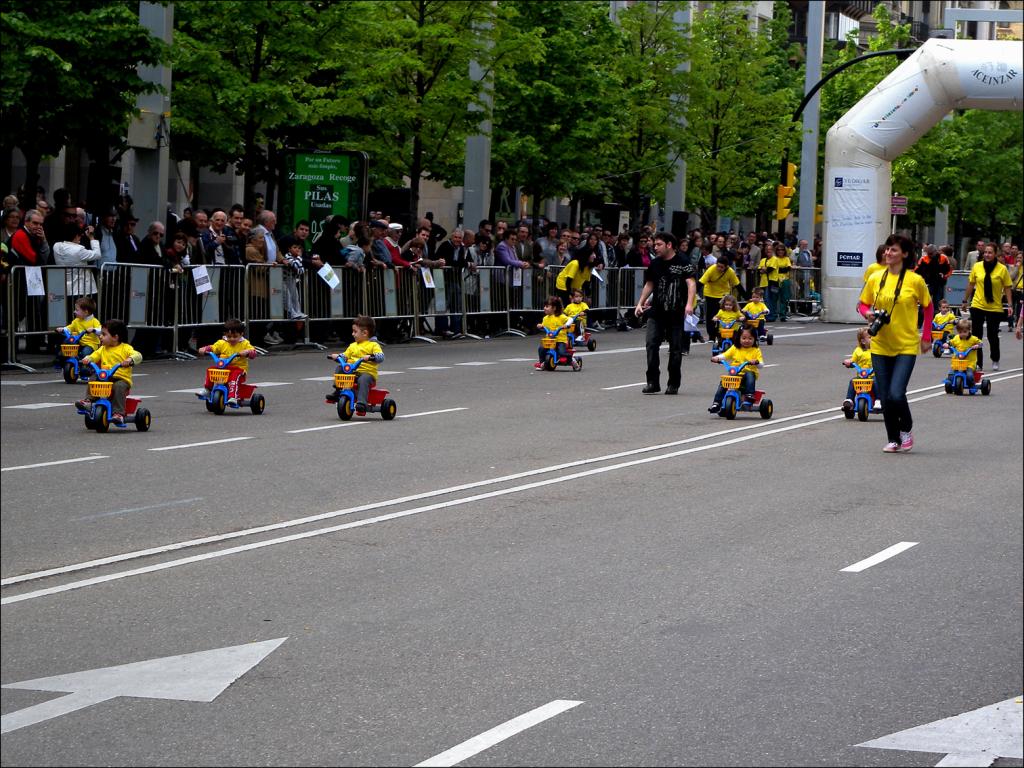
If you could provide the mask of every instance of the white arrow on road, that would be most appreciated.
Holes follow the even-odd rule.
[[[211,702],[230,685],[283,643],[287,638],[271,640],[156,659],[3,685],[2,688],[62,692],[69,695],[28,707],[0,717],[0,733],[6,733],[121,696],[141,698]]]
[[[937,766],[980,766],[987,768],[999,757],[1022,759],[1022,741],[1024,737],[1024,717],[1022,713],[1022,697],[1017,697],[930,723],[918,726],[856,745],[862,747],[947,754]]]

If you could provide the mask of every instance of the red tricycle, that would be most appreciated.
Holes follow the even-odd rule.
[[[238,409],[247,405],[254,415],[259,415],[264,412],[266,402],[264,395],[255,393],[256,386],[242,381],[237,383],[237,397],[229,398],[228,382],[231,376],[230,364],[239,353],[233,354],[226,358],[222,358],[210,350],[209,355],[215,364],[207,369],[207,377],[212,385],[208,393],[196,392],[198,399],[204,400],[208,411],[218,415],[224,414],[227,407]]]
[[[333,381],[335,391],[332,397],[325,400],[328,404],[336,405],[339,418],[345,421],[350,420],[354,415],[363,416],[368,412],[379,412],[384,420],[393,420],[397,412],[397,403],[388,396],[390,391],[378,387],[374,384],[370,386],[366,404],[366,411],[357,409],[356,390],[357,371],[362,361],[347,362],[340,357],[336,359],[328,355],[328,358],[339,365],[341,370],[335,373]]]

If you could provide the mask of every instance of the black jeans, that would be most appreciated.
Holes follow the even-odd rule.
[[[875,394],[882,402],[884,420],[888,442],[900,442],[900,432],[908,432],[912,430],[913,422],[906,394],[910,378],[916,362],[916,355],[902,354],[891,356],[884,356],[872,353],[872,364],[875,375]]]
[[[705,295],[705,320],[708,337],[708,341],[714,341],[718,338],[717,323],[715,316],[720,308],[721,298],[712,297]]]
[[[683,353],[684,323],[684,314],[681,310],[677,315],[651,313],[647,320],[646,336],[647,369],[646,373],[647,385],[660,388],[660,343],[667,338],[669,346],[667,387],[678,388],[681,383],[681,365]]]
[[[999,325],[1007,317],[1002,311],[993,312],[971,307],[970,312],[972,327],[972,334],[980,339],[986,338],[983,334],[983,329],[987,327],[986,333],[990,351],[990,357],[993,362],[1000,361]],[[977,361],[977,369],[983,369],[983,348],[978,350]]]

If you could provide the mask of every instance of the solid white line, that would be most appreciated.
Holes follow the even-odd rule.
[[[760,367],[763,367],[761,368],[779,367],[780,364],[767,364]]]
[[[918,544],[918,542],[901,542],[883,550],[872,556],[844,568],[840,569],[840,572],[851,572],[855,573],[863,571],[886,560],[891,558],[904,551]]]
[[[358,425],[368,423],[365,421],[351,421],[349,422],[335,423],[328,425],[287,431],[286,434],[296,434],[314,431],[318,431]]]
[[[497,364],[493,361],[473,361],[469,362],[455,363],[456,366],[483,366]]]
[[[564,475],[502,489],[386,514],[378,516],[239,546],[83,580],[2,599],[0,605],[10,604],[149,573],[281,544],[406,517],[440,509],[446,509],[596,475],[709,450],[844,418],[841,412],[824,418],[744,435],[727,440]],[[25,576],[2,580],[4,584],[27,580]]]
[[[109,458],[109,456],[103,455],[91,455],[77,458],[61,460],[25,465],[2,468],[0,472],[4,472],[24,469],[44,467],[88,461]]]
[[[456,408],[451,408],[410,414],[398,415],[397,418],[411,418],[415,417],[460,411],[468,410],[466,407],[454,407]]]
[[[265,388],[283,386],[289,386],[294,382],[278,382],[271,381],[267,382],[251,382],[251,385],[255,387],[261,387]]]
[[[418,764],[413,768],[449,768],[529,728],[583,703],[582,701],[562,700],[555,700],[501,724]]]
[[[609,387],[600,388],[604,391],[608,391],[621,389],[642,386],[646,385],[646,382],[640,382],[640,383],[621,385]]]
[[[0,580],[1,587],[126,561],[307,524],[338,517],[402,504],[555,472],[683,445],[731,434],[764,428],[768,423],[759,420],[747,424],[666,443],[652,445],[601,456],[586,458],[497,477],[356,506],[261,526],[153,547],[7,578]],[[777,424],[835,412],[839,406],[830,406],[830,408],[774,419],[770,423]],[[944,396],[942,384],[909,391],[908,395],[938,389],[935,393],[911,400],[911,402]],[[998,380],[1021,377],[1021,373]]]
[[[55,379],[51,380],[27,381],[14,381],[8,380],[0,381],[0,385],[7,386],[18,386],[22,387],[43,384],[64,383],[63,379]]]
[[[436,371],[437,370],[446,370],[451,368],[451,366],[422,366],[418,367],[412,367],[408,370]]]
[[[200,392],[202,388],[200,387],[195,387],[197,388],[170,390],[166,392],[171,393],[183,393],[196,394]]]
[[[55,407],[72,406],[72,403],[62,402],[50,402],[46,403],[38,403],[9,406],[4,406],[3,409],[17,409],[32,410],[50,408]]]
[[[253,436],[242,436],[211,441],[207,441],[188,444],[161,447],[147,449],[154,452],[174,450],[185,448],[198,447],[225,443],[253,439]]]

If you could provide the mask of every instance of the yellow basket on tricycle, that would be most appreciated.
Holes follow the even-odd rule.
[[[868,393],[872,392],[874,380],[871,378],[854,378],[852,381],[855,393]]]
[[[719,335],[721,339],[726,340],[731,340],[739,325],[734,323],[731,327],[726,327],[723,325],[719,325]]]
[[[541,340],[541,344],[542,348],[547,349],[555,349],[557,345],[557,340],[558,339],[554,338],[547,337]]]
[[[212,384],[224,384],[229,380],[230,374],[229,370],[225,368],[208,368],[208,376]]]
[[[931,338],[933,341],[942,340],[946,334],[946,331],[943,329],[931,329]]]
[[[355,374],[350,374],[336,373],[334,376],[334,384],[335,388],[344,390],[345,389],[353,389],[355,385],[355,381],[356,377]]]
[[[728,390],[739,389],[742,380],[742,376],[736,375],[721,375],[721,383],[722,387]]]
[[[111,395],[112,389],[112,381],[108,380],[104,381],[90,381],[88,384],[88,390],[90,397],[97,398],[107,398]]]
[[[60,344],[61,355],[66,358],[72,358],[77,357],[80,347],[79,343]]]
[[[950,361],[951,365],[951,369],[954,371],[966,371],[969,367],[967,358],[961,358],[955,357]]]

